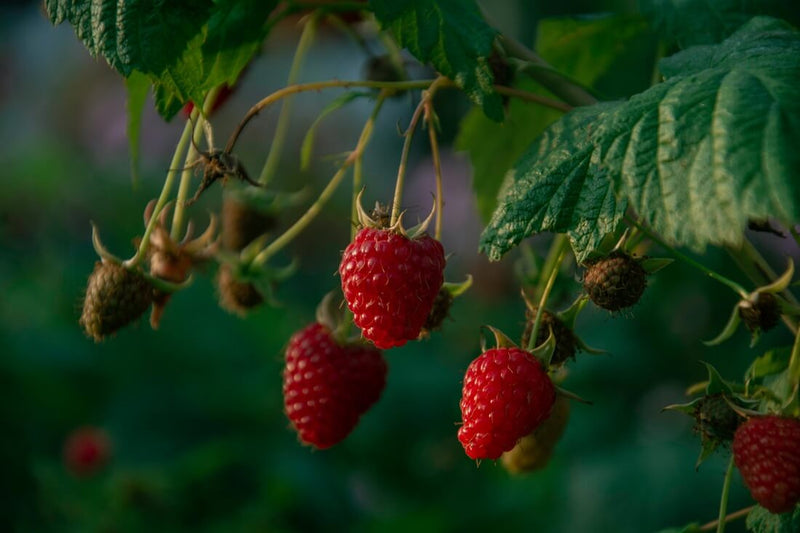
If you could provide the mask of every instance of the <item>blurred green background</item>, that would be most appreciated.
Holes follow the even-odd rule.
[[[621,317],[589,308],[578,320],[577,333],[590,345],[609,350],[610,356],[579,355],[564,385],[595,404],[573,406],[571,422],[548,468],[532,475],[512,478],[498,463],[469,461],[456,438],[461,382],[466,366],[479,353],[480,325],[489,323],[518,338],[525,318],[515,270],[518,252],[495,265],[476,253],[480,227],[471,193],[468,157],[449,147],[459,119],[469,106],[451,92],[439,102],[443,131],[446,198],[444,245],[451,255],[445,277],[455,282],[473,273],[476,285],[456,303],[442,333],[386,353],[390,369],[385,394],[346,441],[323,453],[300,446],[282,411],[281,384],[282,351],[290,335],[313,320],[316,303],[338,284],[337,261],[349,238],[349,192],[343,185],[333,203],[277,262],[299,259],[299,272],[277,290],[280,307],[265,306],[242,320],[217,307],[212,267],[171,300],[159,331],[151,331],[145,319],[99,345],[86,338],[78,326],[82,292],[96,258],[90,242],[90,221],[97,223],[106,246],[122,257],[132,253],[131,240],[142,232],[141,211],[158,193],[182,125],[178,119],[165,125],[148,104],[142,128],[142,177],[132,187],[126,131],[123,81],[102,61],[91,59],[68,25],[52,28],[36,2],[17,2],[0,7],[0,335],[0,415],[4,428],[0,444],[0,531],[456,531],[510,529],[561,532],[642,532],[715,519],[727,455],[715,457],[694,471],[699,444],[685,415],[660,412],[664,405],[685,401],[684,388],[706,377],[700,359],[714,363],[724,376],[739,378],[755,355],[792,339],[781,329],[766,335],[757,349],[749,349],[745,332],[715,349],[700,344],[722,329],[736,296],[680,262],[653,277],[642,303]],[[212,120],[220,144],[253,102],[283,85],[299,31],[289,22],[278,28],[230,101]],[[368,202],[390,199],[401,145],[396,125],[406,125],[415,102],[406,97],[390,101],[381,116],[365,162]],[[293,123],[276,188],[295,191],[307,183],[318,192],[334,169],[331,161],[318,157],[311,172],[298,172],[298,149],[306,128],[333,94],[311,94],[296,99]],[[571,13],[633,10],[630,2],[565,1],[539,10],[526,1],[486,2],[498,27],[531,44],[540,18]],[[322,31],[304,69],[303,80],[361,78],[366,54],[336,30]],[[87,424],[105,429],[114,447],[108,466],[94,476],[79,479],[65,470],[61,449],[70,431]],[[322,124],[315,152],[320,157],[352,148],[371,104],[358,102]],[[406,200],[411,218],[425,216],[433,190],[431,162],[424,142],[417,142],[412,155]],[[241,139],[240,157],[253,170],[264,162],[277,114],[276,108],[260,115]],[[640,89],[651,73],[629,68],[608,78],[604,92],[618,97]],[[189,214],[202,226],[219,203],[220,189],[217,185]],[[777,266],[793,250],[776,238],[753,236]],[[701,260],[744,283],[725,254],[710,250]],[[732,488],[730,511],[752,504],[737,475]],[[563,281],[563,306],[579,291],[578,272],[569,272]],[[280,215],[284,228],[304,210],[300,207]],[[542,254],[550,236],[529,241]],[[744,531],[740,522],[728,531]]]

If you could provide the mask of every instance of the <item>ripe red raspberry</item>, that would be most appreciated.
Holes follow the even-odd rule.
[[[549,416],[555,400],[555,388],[539,361],[529,353],[518,348],[495,348],[485,352],[469,364],[465,377],[460,405],[462,414],[463,424],[458,432],[458,437],[468,456],[474,459],[496,459],[504,452],[512,449],[520,438],[529,434]]]
[[[411,239],[402,234],[389,230],[366,227],[359,231],[354,240],[345,250],[339,269],[345,298],[354,316],[354,323],[362,329],[363,336],[372,341],[378,348],[385,349],[402,345],[409,341],[417,338],[429,315],[442,283],[445,260],[443,247],[438,241],[426,235]]]
[[[374,348],[360,345],[340,346],[325,326],[315,322],[292,336],[287,349],[283,380],[284,407],[287,415],[302,441],[322,449],[330,447],[344,439],[355,427],[360,416],[377,401],[385,385],[387,367],[380,351]]]
[[[800,499],[800,419],[775,416],[754,417],[740,426],[734,435],[733,446],[734,460],[742,475],[745,484],[749,489],[754,499],[763,507],[775,514],[791,511]]]
[[[68,471],[79,477],[88,476],[100,470],[107,462],[110,457],[111,445],[107,434],[101,429],[87,426],[76,429],[70,434],[64,444],[63,457],[64,464]]]
[[[584,277],[584,288],[593,302],[599,307],[612,311],[616,311],[633,305],[639,301],[646,287],[646,272],[636,259],[621,251],[616,251],[603,258],[590,263]]]

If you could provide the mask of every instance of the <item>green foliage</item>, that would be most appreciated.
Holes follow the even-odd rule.
[[[561,112],[515,99],[510,101],[506,120],[502,124],[491,121],[477,109],[473,109],[461,122],[456,147],[469,153],[473,171],[473,188],[476,194],[479,211],[484,221],[488,222],[497,204],[497,196],[507,172],[542,131],[561,116]],[[627,50],[626,46],[642,36],[647,30],[646,24],[638,17],[622,16],[612,16],[595,19],[583,20],[564,18],[542,20],[538,27],[536,49],[541,56],[560,72],[586,86],[591,86],[610,69]],[[531,81],[524,81],[518,85],[525,90],[551,96]]]
[[[132,178],[134,183],[138,182],[139,170],[139,157],[141,126],[142,114],[150,86],[150,83],[147,77],[138,71],[134,71],[125,81],[127,96],[126,113],[127,111],[127,133],[131,163],[131,170]]]
[[[662,36],[664,40],[681,48],[686,48],[696,45],[720,43],[753,16],[766,15],[789,19],[797,11],[789,2],[782,0],[642,0],[642,9]]]
[[[487,60],[492,51],[493,42],[497,32],[487,24],[474,0],[369,0],[380,23],[394,34],[401,46],[405,47],[422,62],[431,62],[438,71],[455,81],[491,120],[500,121],[504,118],[500,96],[493,90],[493,75]]]
[[[791,354],[791,347],[780,347],[768,351],[754,360],[745,375],[746,381],[760,379],[770,375],[778,374],[787,368]]]
[[[614,229],[613,208],[628,201],[641,217],[667,240],[701,250],[707,244],[739,244],[747,219],[774,217],[788,224],[800,215],[800,155],[795,148],[800,141],[800,100],[796,81],[800,78],[800,34],[783,22],[768,18],[756,18],[720,45],[692,48],[662,61],[661,68],[667,80],[621,103],[593,106],[594,111],[580,111],[582,116],[594,113],[594,120],[585,122],[582,136],[570,130],[575,119],[568,115],[548,130],[551,145],[562,153],[538,158],[541,143],[536,143],[515,169],[516,180],[504,197],[482,237],[481,248],[495,260],[525,236],[545,230],[569,231],[577,257],[584,258],[599,241],[600,232]],[[571,189],[563,201],[542,203],[548,181],[546,176],[556,170],[563,176],[588,174],[582,180],[588,190]],[[597,194],[606,190],[597,183],[606,178],[619,197],[617,202]],[[603,198],[607,207],[586,212],[586,198]],[[587,229],[586,225],[596,220],[604,223]],[[540,211],[545,204],[548,208],[547,217]],[[573,237],[577,231],[584,237],[579,240]],[[527,189],[546,188],[539,192]]]
[[[52,22],[58,24],[67,21],[74,26],[78,37],[82,40],[92,55],[104,57],[110,65],[126,77],[136,70],[153,75],[159,75],[179,58],[188,42],[199,33],[211,13],[213,4],[211,0],[99,0],[45,0],[45,7]]]
[[[800,528],[800,508],[795,508],[794,512],[777,515],[770,512],[760,506],[756,506],[747,516],[746,523],[748,530],[754,533],[796,533]]]
[[[591,144],[585,141],[591,137],[595,122],[605,109],[617,107],[615,103],[576,109],[548,129],[520,160],[513,170],[513,183],[504,194],[502,203],[495,212],[481,239],[480,248],[493,260],[499,260],[502,254],[533,232],[548,231],[568,233],[578,261],[583,261],[600,242],[605,235],[614,231],[625,213],[626,203],[617,201],[610,181],[594,158]],[[583,149],[572,149],[579,146]]]
[[[124,0],[119,2],[112,0],[90,1],[46,0],[45,6],[52,22],[57,25],[66,20],[74,26],[79,37],[94,56],[101,56],[126,78],[137,71],[148,75],[155,87],[156,105],[162,116],[170,119],[186,101],[202,102],[206,91],[223,83],[233,84],[246,64],[251,60],[269,31],[267,17],[277,4],[277,0],[202,0],[194,1]]]
[[[157,107],[162,116],[171,117],[180,108],[180,104],[190,100],[198,103],[202,102],[207,91],[221,84],[234,85],[242,71],[259,49],[270,28],[265,21],[277,4],[277,0],[215,0],[214,10],[201,34],[189,41],[182,55],[155,79]]]

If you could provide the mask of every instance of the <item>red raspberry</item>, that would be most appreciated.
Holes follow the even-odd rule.
[[[739,427],[734,436],[733,445],[734,460],[742,475],[745,484],[749,489],[754,499],[763,507],[775,514],[791,511],[800,499],[800,419],[774,416],[765,416],[750,419]]]
[[[408,340],[416,339],[427,319],[443,281],[445,262],[443,247],[438,241],[426,235],[412,239],[392,231],[365,227],[359,231],[354,240],[345,250],[339,269],[345,298],[354,316],[354,323],[362,329],[363,335],[381,349],[404,345]]]
[[[555,388],[539,361],[529,353],[518,348],[495,348],[484,352],[469,365],[465,376],[460,406],[464,423],[458,431],[458,437],[468,456],[474,459],[496,459],[504,452],[512,449],[520,438],[529,434],[549,416],[555,400]]]
[[[294,334],[288,345],[283,380],[284,405],[287,415],[302,441],[322,449],[330,447],[344,439],[355,427],[360,416],[377,401],[385,385],[387,367],[380,351],[371,347],[359,346],[341,346],[335,341],[327,327],[317,322]]]
[[[63,458],[65,466],[72,474],[81,477],[92,475],[103,467],[110,457],[111,447],[110,441],[104,430],[88,426],[76,429],[70,434],[65,442],[63,452]]]

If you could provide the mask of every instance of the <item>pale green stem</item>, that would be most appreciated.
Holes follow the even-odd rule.
[[[727,246],[726,250],[729,254],[736,262],[740,269],[758,286],[766,285],[772,283],[778,276],[757,249],[750,243],[748,239],[744,238],[741,247],[737,249]],[[798,304],[796,297],[787,289],[780,293],[791,303]]]
[[[363,161],[362,154],[359,155],[354,162],[353,187],[351,205],[351,240],[353,240],[358,230],[358,225],[357,223],[359,219],[358,214],[359,209],[358,202],[358,198],[363,182]]]
[[[195,108],[192,112],[190,120],[187,119],[183,132],[177,145],[166,177],[163,186],[152,215],[147,225],[143,236],[136,252],[132,257],[124,262],[125,268],[131,268],[137,266],[144,258],[146,254],[152,232],[157,224],[158,216],[166,203],[171,193],[174,180],[186,150],[192,131],[192,119],[196,119],[200,109]]]
[[[755,504],[754,506],[747,507],[731,513],[724,518],[724,522],[728,523],[746,516],[755,508]],[[714,520],[700,527],[700,531],[710,531],[716,528],[720,520]]]
[[[435,232],[434,236],[436,240],[441,240],[444,201],[443,192],[443,181],[441,169],[441,164],[438,141],[436,133],[436,124],[434,119],[435,115],[431,101],[429,99],[426,105],[425,116],[428,127],[430,145],[435,175],[436,199],[436,209]]]
[[[203,116],[196,116],[194,122],[194,129],[192,135],[192,141],[188,149],[177,193],[170,234],[172,241],[178,241],[181,237],[182,233],[183,221],[185,213],[185,203],[191,183],[191,179],[194,172],[194,167],[198,153],[196,147],[201,142],[204,130],[205,117],[209,115],[220,90],[220,87],[216,87],[211,90],[207,94],[203,104]]]
[[[291,121],[293,96],[285,97],[276,125],[275,132],[268,156],[257,181],[263,186],[267,185],[274,176],[277,170]],[[304,27],[298,43],[287,80],[287,85],[293,85],[297,83],[306,56],[313,42],[319,19],[319,12],[314,12]]]
[[[563,234],[559,234],[551,246],[551,257],[548,257],[548,263],[550,264],[545,266],[550,270],[543,270],[542,274],[546,276],[546,283],[542,290],[538,305],[536,314],[526,349],[531,352],[536,346],[536,341],[541,324],[542,318],[550,293],[558,275],[559,269],[567,250],[568,241]],[[554,257],[553,261],[549,260]]]
[[[787,370],[793,393],[794,394],[798,393],[798,388],[800,384],[800,331],[798,331],[795,336],[795,340],[793,346]]]
[[[569,240],[566,234],[557,234],[551,244],[548,254],[542,267],[538,283],[536,289],[536,295],[541,295],[543,292],[551,271],[560,267],[559,257],[564,251],[568,249]]]
[[[731,482],[734,466],[734,461],[733,456],[731,456],[724,480],[720,502],[718,518],[717,533],[724,533],[726,522],[725,518],[727,513],[727,507]]]
[[[599,101],[583,87],[552,68],[548,63],[537,54],[514,39],[506,35],[500,35],[501,42],[509,55],[528,62],[533,68],[524,69],[527,74],[565,102],[574,106],[592,105]]]
[[[225,148],[225,152],[232,152],[234,146],[244,128],[257,114],[270,105],[288,96],[302,92],[315,91],[331,88],[361,88],[388,89],[394,91],[421,89],[429,88],[435,80],[419,80],[396,82],[358,81],[327,80],[329,81],[314,82],[289,86],[276,91],[255,104],[248,111],[230,137]]]
[[[667,251],[682,261],[700,270],[710,277],[730,288],[745,300],[748,296],[748,292],[739,284],[721,275],[678,251],[668,244],[655,233],[651,231],[631,218],[626,216],[626,219],[630,225],[637,227],[640,231],[644,232],[649,238],[658,244]]]
[[[402,197],[408,157],[414,132],[423,112],[424,106],[424,97],[415,110],[405,134],[405,138],[398,167],[398,171],[392,205],[390,226],[394,226],[399,217],[402,201]]]
[[[302,232],[319,213],[331,197],[346,174],[347,169],[353,165],[355,161],[365,149],[371,137],[373,131],[375,120],[386,97],[386,92],[381,92],[370,116],[366,122],[355,149],[351,153],[320,194],[318,198],[298,220],[280,236],[261,251],[255,258],[253,262],[254,267],[262,265],[270,258],[288,244]]]
[[[568,112],[573,109],[572,105],[533,93],[526,91],[499,85],[494,85],[495,89],[499,94],[535,103],[563,112]]]
[[[778,276],[759,252],[747,239],[743,239],[742,245],[738,249],[727,246],[726,251],[733,258],[737,265],[750,279],[757,286],[767,285],[773,282]],[[780,317],[790,331],[795,335],[798,331],[798,326],[796,321],[790,316],[784,314]],[[780,292],[788,302],[797,305],[798,301],[792,292],[787,288]]]
[[[413,114],[406,132],[399,165],[392,205],[390,225],[394,226],[400,215],[407,164],[408,157],[414,132],[425,108],[432,99],[438,87],[452,83],[447,78],[441,77],[436,79],[425,92],[423,92],[421,100]]]

